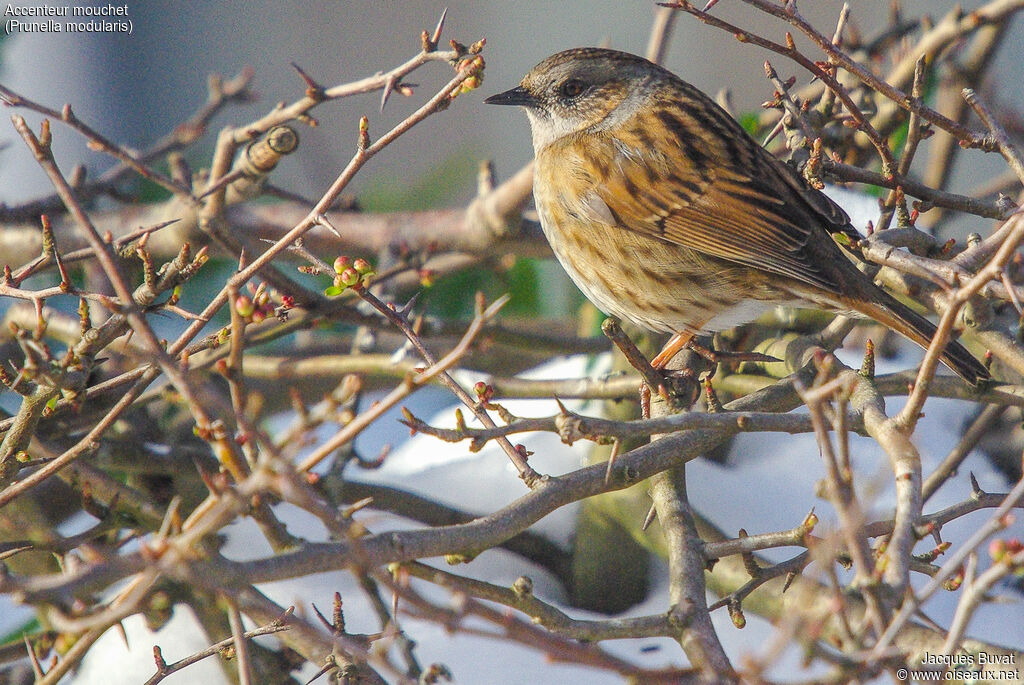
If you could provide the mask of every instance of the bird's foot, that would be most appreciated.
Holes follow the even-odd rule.
[[[661,376],[660,381],[654,389],[646,380],[642,382],[639,391],[641,414],[642,418],[650,418],[651,410],[652,390],[656,391],[661,399],[680,410],[692,405],[698,396],[701,383],[696,371],[688,367],[674,370],[656,369],[656,373]]]
[[[705,347],[696,342],[696,340],[692,340],[687,344],[687,348],[708,361],[715,364],[727,362],[759,362],[763,363],[772,362],[780,362],[781,360],[772,356],[757,352],[723,351]]]

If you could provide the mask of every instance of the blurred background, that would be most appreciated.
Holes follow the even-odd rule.
[[[133,34],[15,34],[4,37],[0,54],[0,78],[9,88],[54,108],[70,102],[78,116],[124,145],[143,148],[187,118],[204,100],[208,74],[234,75],[247,65],[255,68],[254,88],[262,97],[258,103],[223,112],[190,160],[195,168],[205,165],[219,123],[238,123],[258,116],[278,102],[295,100],[306,87],[290,64],[295,63],[324,85],[335,85],[393,67],[418,52],[420,30],[434,28],[444,3],[347,0],[176,2],[149,0],[127,5]],[[511,174],[532,157],[526,117],[506,109],[482,106],[482,97],[513,86],[529,68],[548,55],[574,46],[601,45],[643,54],[656,5],[645,0],[612,3],[572,0],[555,3],[476,2],[450,1],[442,45],[451,37],[465,44],[486,37],[487,80],[478,92],[414,129],[361,172],[353,188],[367,210],[458,204],[472,197],[478,160],[494,159],[500,179]],[[413,98],[394,97],[381,115],[378,92],[316,109],[320,127],[300,130],[303,146],[281,168],[274,182],[311,197],[320,194],[352,155],[359,116],[369,115],[371,134],[380,134],[399,121],[451,75],[441,64],[419,70],[412,80],[423,86]],[[680,14],[664,64],[711,95],[727,87],[738,112],[754,111],[773,92],[761,69],[766,53],[751,45],[741,45],[721,31]],[[15,133],[1,130],[0,199],[9,204],[50,192],[48,183]],[[104,156],[87,150],[81,138],[58,126],[54,134],[58,159],[65,168],[81,161],[97,174],[111,164]],[[889,2],[855,3],[851,24],[872,36],[888,22]],[[832,28],[844,3],[834,0],[801,3],[800,11],[823,31]],[[1023,63],[1022,40],[1006,39],[994,73],[1002,79],[1007,67]],[[756,14],[739,2],[720,2],[714,14],[744,25]],[[802,84],[807,76],[777,54],[770,59],[784,78],[794,74]],[[951,0],[931,0],[925,8],[937,19],[957,4]],[[978,164],[1001,170],[1002,161],[977,153],[968,156]],[[1019,88],[999,89],[998,97],[1016,105],[1023,96]],[[764,25],[765,34],[782,42],[785,25]],[[962,3],[967,11],[982,3]],[[922,11],[914,2],[907,12]]]
[[[280,102],[300,98],[306,86],[292,66],[293,62],[325,87],[347,82],[399,65],[420,51],[420,31],[432,31],[445,5],[426,2],[304,0],[298,3],[263,0],[200,2],[149,0],[127,5],[133,34],[12,34],[0,41],[0,84],[55,110],[70,102],[79,118],[122,145],[142,150],[192,115],[204,102],[209,74],[231,77],[249,65],[255,70],[253,89],[261,95],[257,103],[226,108],[214,121],[203,142],[186,153],[194,170],[207,165],[218,127],[256,119]],[[584,45],[601,45],[643,54],[656,8],[653,2],[637,0],[616,3],[570,0],[555,3],[450,1],[442,45],[450,38],[466,44],[487,38],[485,82],[478,91],[459,98],[447,112],[429,118],[368,163],[349,188],[365,210],[382,211],[463,205],[474,196],[479,161],[493,159],[500,182],[532,158],[528,124],[522,113],[482,105],[483,97],[512,87],[537,62],[556,51]],[[311,199],[317,199],[353,155],[359,117],[369,115],[371,136],[378,136],[403,119],[452,76],[447,65],[431,63],[409,78],[420,86],[411,99],[394,95],[381,114],[379,92],[328,103],[315,109],[317,128],[299,127],[302,144],[274,173],[274,183]],[[680,13],[664,62],[667,67],[711,95],[728,88],[737,113],[752,112],[773,93],[761,67],[768,54]],[[52,193],[52,187],[11,126],[0,121],[0,201],[10,205]],[[1018,109],[1024,100],[1019,84],[1024,42],[1018,22],[996,59],[984,97],[993,106]],[[87,149],[81,136],[58,124],[54,126],[54,149],[64,171],[81,162],[94,177],[110,166],[109,158]],[[973,151],[959,156],[951,191],[965,193],[979,180],[1004,171],[1002,158]],[[787,28],[733,0],[722,0],[713,12],[739,25],[761,25],[763,34],[782,42]],[[699,506],[724,507],[719,494],[732,491],[716,465],[702,462],[694,476]],[[889,2],[855,3],[851,26],[876,36],[889,24]],[[778,502],[760,492],[734,499],[747,505],[731,507],[727,528],[779,510]],[[818,28],[829,33],[844,3],[835,0],[804,1],[800,12]],[[794,74],[802,85],[808,80],[805,72],[776,54],[769,56],[783,80]],[[915,14],[924,6],[937,20],[957,4],[952,0],[935,0],[906,7]],[[772,463],[762,463],[756,484],[786,481]],[[996,621],[985,636],[1020,643],[1022,627],[1006,633]],[[981,226],[973,221],[947,225],[959,237]],[[371,442],[386,442],[385,435],[369,434]],[[801,502],[786,516],[802,515]],[[747,441],[752,454],[765,448]],[[983,3],[962,3],[967,12]],[[779,454],[795,450],[791,441]],[[1001,489],[992,474],[992,490]],[[958,418],[946,422],[956,429]]]

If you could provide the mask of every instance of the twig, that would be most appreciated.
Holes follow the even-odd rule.
[[[437,606],[420,595],[413,586],[401,585],[380,573],[375,576],[401,596],[406,613],[445,625],[458,627],[460,633],[512,641],[539,649],[555,660],[589,665],[616,672],[626,676],[632,675],[643,683],[697,683],[691,669],[667,669],[663,671],[641,669],[595,645],[568,639],[560,634],[508,616],[507,612],[500,611],[470,596],[464,595],[457,610]],[[430,578],[442,586],[450,584],[456,591],[465,584],[467,588],[483,590],[483,584],[447,574],[439,574]],[[496,627],[501,632],[483,631],[466,624],[469,617],[476,617]],[[421,576],[429,574],[433,569],[420,566],[417,570]]]
[[[639,350],[629,337],[623,330],[615,318],[609,317],[602,322],[602,332],[609,338],[622,354],[630,365],[639,372],[647,385],[651,390],[655,390],[664,383],[664,377],[653,368],[650,362]]]
[[[1014,209],[993,201],[987,201],[972,197],[935,189],[911,178],[894,173],[889,176],[827,158],[822,158],[822,170],[840,181],[855,182],[892,189],[902,188],[905,194],[918,198],[928,206],[943,207],[995,219],[1007,219]]]
[[[118,297],[133,331],[142,338],[161,370],[189,403],[200,429],[209,431],[214,422],[198,399],[194,384],[182,371],[160,342],[148,321],[139,309],[128,286],[123,273],[109,244],[103,240],[75,196],[73,191],[55,163],[50,147],[49,125],[44,120],[41,137],[37,138],[22,118],[16,115],[13,119],[16,128],[36,157],[37,161],[46,173],[89,243],[106,276]],[[237,451],[230,441],[222,441],[227,448],[223,452],[227,467],[235,472],[236,480],[242,477],[246,470],[237,458]]]
[[[512,588],[504,587],[467,577],[460,576],[416,562],[401,565],[401,569],[409,574],[448,589],[466,594],[476,598],[499,603],[527,614],[533,622],[565,638],[590,642],[618,639],[632,639],[638,637],[677,637],[680,631],[672,622],[667,614],[599,620],[574,619],[557,607],[538,598],[533,594],[528,583],[521,578]]]
[[[473,428],[466,426],[453,429],[435,427],[407,414],[403,422],[415,431],[436,437],[447,442],[472,441],[475,450],[489,440],[518,433],[545,431],[559,434],[563,442],[570,445],[581,439],[600,441],[610,438],[644,437],[656,433],[665,433],[687,430],[727,430],[731,432],[782,432],[794,434],[816,431],[813,420],[805,414],[778,414],[767,412],[724,412],[711,414],[696,411],[679,413],[647,419],[620,421],[580,415],[564,409],[559,415],[539,418],[517,418],[505,425],[489,428]],[[857,413],[849,416],[852,430],[862,429],[862,423]]]
[[[950,655],[959,650],[969,622],[974,613],[985,599],[988,592],[999,580],[1020,569],[1024,562],[1024,551],[1008,554],[1006,558],[997,561],[985,571],[976,577],[971,573],[966,574],[966,581],[945,641],[942,647],[942,654]],[[972,552],[968,561],[968,566],[977,566],[977,555]]]
[[[885,140],[868,120],[843,86],[836,80],[832,74],[817,63],[805,56],[797,50],[791,36],[787,35],[787,45],[782,45],[752,33],[695,8],[686,0],[673,3],[658,3],[682,10],[695,16],[705,23],[728,31],[742,42],[749,42],[790,58],[823,82],[836,96],[842,103],[861,131],[868,137],[882,161],[883,175],[892,174],[896,166],[892,157],[892,153]],[[757,4],[757,0],[743,0],[751,4]],[[772,14],[776,13],[766,8],[761,8]],[[831,40],[822,39],[831,46]]]
[[[679,641],[692,664],[699,668],[704,679],[712,682],[727,683],[738,682],[737,676],[727,657],[711,622],[706,600],[706,590],[704,582],[704,559],[701,553],[701,544],[685,493],[685,475],[681,466],[655,475],[651,484],[651,494],[662,531],[665,536],[669,552],[669,598],[672,604],[672,612],[681,614],[677,617],[683,624]]]
[[[221,653],[226,649],[236,644],[236,635],[232,636],[196,653],[170,664],[165,663],[158,645],[153,648],[157,671],[144,685],[155,685],[163,680],[168,676],[210,656]],[[243,633],[241,637],[246,640],[265,635],[287,631],[291,628],[288,624],[294,608],[290,607],[281,617],[266,625]]]
[[[919,113],[911,111],[909,119],[907,137],[904,147],[896,172],[901,177],[906,177],[909,173],[918,145],[922,138],[922,130]],[[876,230],[883,231],[888,228],[895,210],[899,218],[899,225],[904,226],[911,225],[902,188],[898,187],[890,192],[885,201],[885,210],[879,220]],[[910,96],[919,102],[924,94],[924,84],[925,56],[923,54],[915,64],[914,79]]]
[[[1005,515],[1024,499],[1024,478],[1013,487],[1003,501],[984,524],[977,528],[959,548],[946,561],[932,578],[911,597],[904,599],[903,604],[875,645],[872,653],[877,655],[884,651],[892,642],[897,634],[923,603],[942,586],[946,580],[957,572],[965,559],[979,547],[990,536],[1005,527]]]
[[[74,115],[70,105],[65,105],[60,112],[34,102],[0,85],[0,99],[6,106],[26,108],[53,119],[61,121],[80,133],[101,150],[135,171],[141,176],[157,184],[176,195],[186,197],[190,196],[190,189],[156,171],[147,165],[138,161],[135,156],[120,146],[113,143],[83,122]],[[66,199],[62,198],[63,203],[67,204]]]
[[[407,376],[404,382],[369,409],[362,413],[350,422],[340,431],[306,457],[296,468],[300,471],[309,471],[341,446],[350,441],[378,417],[416,389],[455,365],[468,350],[473,340],[485,323],[494,317],[507,300],[504,296],[485,309],[481,308],[468,328],[459,344],[441,359],[434,362],[427,368],[414,375]]]
[[[253,96],[249,88],[254,73],[251,68],[246,68],[228,80],[216,75],[208,77],[207,100],[188,120],[177,126],[143,153],[131,156],[140,164],[148,164],[196,141],[205,131],[210,121],[228,104],[249,101]],[[94,181],[74,188],[83,202],[102,192],[107,192],[133,167],[126,163],[120,163],[103,173]],[[0,219],[7,221],[18,218],[22,220],[33,219],[42,213],[55,212],[63,209],[63,204],[58,197],[52,197],[0,211]]]
[[[1004,158],[1020,180],[1024,184],[1024,157],[992,113],[973,89],[965,88],[962,93],[964,99],[978,115],[989,129],[999,152]]]
[[[669,8],[662,7],[655,9],[655,14],[645,53],[646,58],[650,61],[660,65],[663,61],[678,13]]]
[[[241,615],[236,604],[228,600],[228,615],[230,627],[232,634],[232,644],[234,651],[234,656],[237,662],[239,685],[251,685],[252,681],[251,665],[248,644],[249,637],[244,631]]]
[[[757,589],[766,583],[783,575],[798,574],[813,560],[809,551],[804,551],[788,560],[777,564],[772,564],[766,567],[760,567],[758,574],[743,585],[732,592],[723,596],[708,607],[708,611],[714,611],[723,607],[738,606]]]
[[[131,389],[120,398],[104,419],[73,447],[34,473],[0,492],[0,506],[49,477],[91,448],[92,444],[134,401],[157,376],[160,370],[169,371],[172,378],[181,381],[185,380],[168,361],[168,357],[180,354],[218,310],[226,303],[230,289],[242,286],[257,272],[304,234],[333,203],[354,175],[371,157],[414,125],[439,109],[463,82],[477,73],[475,69],[467,69],[458,74],[429,101],[373,144],[359,147],[354,157],[306,218],[243,270],[231,278],[197,318],[166,351],[160,348],[156,357],[162,364],[152,366],[140,376]],[[100,242],[91,223],[70,191],[54,165],[50,174],[59,189],[63,189],[65,202],[77,209],[77,217],[94,247],[116,269],[107,251],[110,247]],[[138,322],[142,331],[150,331],[148,324],[135,312],[131,317],[133,324]],[[39,142],[24,124],[21,129],[28,143]],[[45,152],[37,144],[33,146],[45,157]],[[123,286],[123,280],[114,277],[118,284]],[[198,412],[202,406],[195,405]]]
[[[913,99],[897,88],[877,77],[833,45],[830,39],[817,31],[796,12],[764,0],[742,0],[766,13],[788,22],[805,34],[828,56],[829,60],[852,74],[872,90],[884,96],[904,110],[918,112],[921,117],[955,136],[967,147],[985,147],[989,145],[985,136],[969,129]],[[1020,6],[1019,0],[997,1],[990,4],[988,11],[973,13],[972,20],[1000,21],[1004,14]]]
[[[428,363],[436,363],[432,354],[426,347],[407,319],[392,308],[386,306],[371,294],[364,290],[359,292],[360,296],[398,327]],[[479,401],[474,401],[469,395],[450,375],[446,369],[435,375],[474,415],[486,428],[494,428],[496,424]],[[498,437],[496,441],[516,468],[522,480],[530,487],[536,485],[542,477],[528,464],[525,450],[513,446],[505,437]],[[509,299],[506,294],[491,306],[495,313]],[[483,311],[483,296],[478,292],[476,305],[478,317]]]
[[[935,333],[923,359],[914,388],[899,415],[894,419],[903,430],[910,432],[916,424],[928,393],[929,387],[941,358],[941,354],[951,337],[954,324],[960,309],[990,281],[998,278],[1024,238],[1024,214],[1017,213],[1006,224],[1012,224],[1012,230],[996,253],[989,261],[972,279],[952,293],[948,299],[946,309],[942,313]]]
[[[834,387],[836,394],[849,394],[853,388],[848,377],[845,383],[823,385],[806,390],[798,389],[814,423],[817,440],[825,469],[830,498],[837,513],[842,534],[855,568],[854,585],[862,591],[867,609],[867,615],[876,632],[880,633],[888,616],[887,608],[877,594],[874,558],[863,529],[864,516],[854,490],[851,473],[841,470],[830,439],[825,429],[825,402],[831,392],[826,392],[827,388]],[[841,441],[847,436],[839,435]]]
[[[960,440],[939,465],[925,480],[922,487],[922,501],[926,502],[948,479],[960,466],[969,453],[975,449],[979,440],[985,436],[999,420],[1008,407],[998,405],[986,405],[964,433]]]

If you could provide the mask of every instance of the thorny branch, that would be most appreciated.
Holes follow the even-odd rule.
[[[55,110],[0,86],[1,101],[48,117],[37,133],[16,115],[14,125],[57,190],[53,197],[0,211],[5,260],[0,297],[15,303],[5,309],[0,380],[18,408],[0,420],[0,593],[37,607],[43,628],[0,654],[0,663],[25,656],[39,683],[55,683],[80,662],[103,633],[124,618],[166,604],[193,605],[213,646],[170,665],[156,647],[153,684],[205,657],[232,652],[240,682],[285,681],[300,660],[333,677],[412,684],[450,677],[444,664],[421,665],[405,615],[437,623],[458,634],[511,641],[556,659],[653,683],[760,679],[787,645],[801,641],[809,660],[829,665],[832,682],[862,680],[931,655],[968,649],[1024,657],[966,637],[990,592],[1024,565],[1009,514],[1024,502],[1020,481],[1004,493],[983,492],[974,477],[963,500],[926,514],[923,505],[941,485],[954,492],[968,456],[999,418],[1024,406],[1024,354],[1006,322],[1024,303],[1024,271],[1018,249],[1024,221],[1010,200],[948,188],[948,175],[915,171],[941,129],[967,150],[998,151],[1018,181],[1024,182],[1018,127],[981,78],[1021,1],[1001,0],[939,21],[907,20],[865,43],[849,6],[826,33],[808,24],[793,1],[744,0],[747,5],[798,30],[821,55],[808,54],[788,33],[774,41],[768,27],[750,31],[682,1],[658,7],[646,54],[662,62],[672,28],[685,14],[791,59],[815,81],[804,88],[766,62],[769,138],[780,132],[810,183],[830,179],[886,188],[875,233],[853,246],[880,269],[879,281],[940,315],[937,333],[918,370],[875,376],[872,344],[858,373],[831,355],[855,324],[838,320],[819,333],[820,324],[784,316],[715,340],[785,361],[718,365],[697,407],[641,420],[605,417],[595,404],[539,418],[520,418],[500,402],[516,397],[634,400],[641,375],[650,387],[674,388],[623,330],[610,328],[638,374],[544,380],[517,377],[536,357],[605,351],[609,345],[557,328],[496,321],[505,297],[478,302],[470,321],[440,321],[397,299],[441,274],[548,254],[533,216],[524,213],[532,182],[532,166],[497,184],[486,166],[468,207],[378,215],[331,211],[360,169],[401,135],[481,84],[484,42],[438,49],[444,19],[420,37],[421,51],[395,68],[352,83],[325,87],[315,80],[316,66],[296,67],[304,94],[258,119],[222,130],[207,169],[193,176],[175,156],[164,174],[158,164],[196,142],[216,112],[250,97],[250,73],[211,82],[208,101],[185,123],[142,154],[111,142],[66,107]],[[465,563],[498,545],[548,568],[576,594],[573,554],[527,529],[571,503],[629,496],[646,480],[661,526],[640,534],[641,511],[615,522],[665,555],[671,575],[663,612],[632,618],[579,619],[521,577],[509,588],[425,565],[430,556]],[[829,519],[748,526],[732,538],[713,528],[693,509],[685,467],[742,432],[814,433],[819,446]],[[459,409],[454,428],[439,428],[406,410],[404,424],[413,431],[480,450],[493,440],[529,488],[476,513],[423,496],[358,482],[351,472],[387,463],[388,447],[356,445],[396,407],[429,384],[455,397],[480,425],[469,425]],[[453,66],[454,77],[376,141],[365,116],[360,122],[351,159],[317,201],[253,204],[274,164],[248,175],[244,145],[264,143],[284,126],[310,122],[313,110],[356,93],[416,94],[406,77],[434,61]],[[374,608],[375,632],[354,634],[339,593],[331,612],[289,615],[257,586],[328,571],[351,574]],[[915,432],[927,398],[970,400],[986,406],[927,478]],[[549,475],[530,461],[529,439],[546,430],[565,442],[615,443],[615,458]],[[88,184],[62,171],[51,151],[50,121],[60,121],[118,164]],[[976,390],[937,372],[940,354],[959,328],[974,352],[989,351],[997,383]],[[970,238],[962,252],[914,227],[935,206],[1003,222],[989,234]],[[646,668],[592,643],[658,636],[676,639],[693,668]],[[738,628],[750,611],[771,618],[779,631],[755,656],[728,651],[710,617],[723,607]],[[890,458],[895,494],[888,514],[885,501],[870,501],[856,434],[866,435]],[[131,174],[159,183],[176,197],[154,208],[89,209],[93,197],[125,198],[120,186]],[[220,533],[249,517],[272,549],[237,562],[222,555]],[[212,254],[228,255],[236,270],[213,285],[197,312],[181,296]],[[962,592],[955,615],[928,627],[911,620],[940,588]],[[327,539],[290,532],[277,517],[280,503],[300,509],[322,523]],[[947,524],[990,508],[989,518],[953,548],[943,537]],[[928,87],[956,71],[963,103],[946,110]],[[76,511],[99,519],[87,532],[65,536],[54,525]],[[324,291],[288,273],[285,255],[301,257],[306,276],[334,279]],[[292,652],[272,652],[251,638],[271,633]],[[158,337],[157,315],[175,321],[170,340]],[[53,307],[68,296],[79,300],[77,317]],[[379,511],[421,522],[393,529]],[[884,398],[906,395],[904,409],[890,416]],[[266,417],[288,411],[289,427],[273,430]],[[953,47],[974,40],[962,71]],[[72,646],[42,663],[57,637]],[[449,604],[422,590],[428,584],[447,590]],[[786,550],[775,564],[757,555],[767,549]],[[348,326],[343,336],[322,330],[329,325]],[[707,589],[721,598],[707,607]]]
[[[157,671],[152,678],[146,681],[145,685],[155,685],[163,680],[168,676],[210,656],[224,652],[235,643],[236,638],[233,636],[207,648],[169,664],[164,661],[160,648],[154,644],[153,650]],[[285,622],[285,616],[264,626],[244,632],[242,636],[247,640],[264,635],[275,634],[289,629]],[[287,615],[291,614],[293,608],[289,608]]]

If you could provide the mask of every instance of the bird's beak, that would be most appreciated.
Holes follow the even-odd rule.
[[[536,102],[532,94],[520,85],[504,92],[490,96],[484,100],[484,104],[527,106],[534,106]]]

